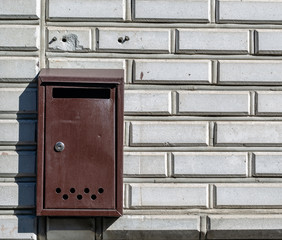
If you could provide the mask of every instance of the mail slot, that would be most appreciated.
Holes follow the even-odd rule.
[[[46,216],[120,216],[122,212],[122,194],[123,118],[123,70],[116,70],[50,69],[43,69],[40,73],[38,79],[38,122],[37,181],[37,215]]]

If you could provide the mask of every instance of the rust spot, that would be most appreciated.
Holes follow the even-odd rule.
[[[2,152],[1,156],[2,155],[5,156],[9,154],[6,152]]]
[[[16,227],[12,227],[14,228],[10,231],[9,232],[10,235],[12,235],[12,233],[17,231],[19,229]]]
[[[140,74],[140,79],[143,80],[143,77],[144,75],[142,71]]]
[[[4,228],[6,227],[2,224],[0,230],[3,234],[6,230],[8,230],[8,228]]]

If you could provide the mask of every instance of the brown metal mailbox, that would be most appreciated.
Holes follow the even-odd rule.
[[[101,70],[65,69],[44,69],[39,73],[38,84],[38,128],[37,179],[37,215],[46,216],[120,216],[122,212],[122,188],[123,106],[123,70]]]

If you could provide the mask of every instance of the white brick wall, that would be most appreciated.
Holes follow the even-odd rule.
[[[0,226],[2,226],[1,234],[1,238],[4,239],[15,239],[24,240],[37,239],[36,234],[37,233],[36,218],[33,216],[24,216],[19,215],[17,216],[1,215],[0,218]]]
[[[106,2],[98,0],[86,0],[82,2],[74,0],[49,0],[48,11],[48,17],[51,19],[68,19],[101,20],[108,19],[117,20],[123,18],[123,0],[111,0]]]
[[[171,92],[167,91],[127,91],[125,92],[124,101],[125,101],[124,105],[124,109],[125,113],[130,114],[162,114],[166,114],[164,115],[171,113]]]
[[[124,156],[124,167],[123,172],[124,170],[124,176],[131,177],[135,176],[138,177],[142,176],[145,177],[166,177],[167,175],[167,157],[165,153],[141,153],[143,152],[138,153],[134,152],[136,153],[125,153]]]
[[[199,217],[195,216],[188,216],[180,215],[176,216],[162,215],[155,215],[127,216],[125,215],[112,224],[106,217],[103,222],[105,226],[110,225],[106,232],[103,236],[103,240],[104,239],[112,240],[117,238],[121,239],[136,238],[136,231],[145,238],[148,239],[160,237],[174,239],[197,239],[199,235],[200,227],[200,221]],[[153,232],[149,231],[154,228]]]
[[[215,206],[221,208],[255,208],[260,207],[267,208],[274,207],[281,208],[282,204],[282,198],[281,200],[282,193],[282,189],[281,185],[277,184],[239,184],[235,185],[231,184],[216,184],[216,197]]]
[[[8,151],[1,151],[0,154],[0,176],[6,177],[7,176],[35,176],[36,172],[36,156],[35,152],[27,151],[14,152]]]
[[[208,84],[210,81],[209,71],[210,67],[209,61],[184,61],[176,60],[178,61],[164,60],[135,60],[134,82],[143,83],[162,83],[164,82],[168,84],[183,83],[194,83],[199,84],[204,83]]]
[[[35,88],[0,88],[0,111],[4,111],[25,112],[36,112],[37,108],[36,100],[37,98],[37,92]]]
[[[5,26],[0,26],[0,50],[37,50],[39,47],[39,30],[37,27],[33,26],[22,26],[18,25],[14,26],[14,25],[7,26],[3,25]]]
[[[282,46],[281,42],[282,36],[282,31],[276,30],[270,30],[272,31],[266,30],[259,30],[258,33],[258,45],[257,50],[258,54],[276,54],[278,55],[282,53]],[[282,2],[281,5],[282,7]]]
[[[40,1],[38,0],[9,0],[8,4],[6,0],[1,0],[0,3],[0,19],[37,19],[39,18],[40,10]]]
[[[168,30],[156,29],[143,30],[139,29],[108,29],[100,28],[98,32],[98,50],[106,52],[147,52],[164,53],[168,52],[170,47],[169,45],[170,33]],[[118,42],[119,38],[123,38],[122,42]],[[126,37],[130,40],[124,41]]]
[[[124,64],[124,60],[100,59],[94,59],[74,58],[49,58],[48,61],[48,67],[51,68],[75,68],[96,69],[122,69]]]
[[[206,208],[207,204],[208,186],[204,184],[199,185],[185,184],[130,184],[131,190],[131,196],[130,207],[135,208],[144,208],[148,207],[153,208],[153,207],[160,208],[166,208],[171,207],[175,208],[188,207],[193,207]]]
[[[265,0],[256,0],[258,1],[250,0],[243,1],[237,0],[217,0],[219,7],[218,14],[218,18],[219,22],[227,22],[231,23],[238,22],[248,22],[255,23],[262,22],[260,23],[275,22],[281,22],[282,18],[281,17],[282,9],[281,11],[282,3],[280,0],[269,1]]]
[[[282,81],[281,75],[281,71],[282,61],[262,61],[256,60],[258,61],[219,61],[219,79],[220,83],[225,84],[260,84],[258,85],[265,84],[280,84]]]
[[[77,28],[79,29],[71,28],[67,29],[63,28],[64,29],[58,28],[49,28],[48,31],[48,47],[50,50],[59,51],[85,51],[91,49],[91,30],[89,29],[83,29]]]
[[[259,146],[272,145],[282,145],[282,137],[280,133],[282,131],[282,127],[281,123],[277,122],[268,122],[267,124],[264,122],[218,122],[216,126],[217,130],[216,137],[216,143],[220,145],[255,145]]]
[[[161,20],[165,21],[186,22],[194,22],[192,21],[201,22],[208,22],[209,20],[208,9],[209,11],[209,5],[207,0],[188,1],[182,0],[173,1],[165,0],[150,1],[142,0],[134,0],[134,19],[139,20]]]
[[[189,145],[206,145],[208,140],[208,124],[204,122],[171,122],[132,122],[131,125],[131,142],[130,142],[132,146],[144,145],[161,146],[166,146]]]
[[[206,177],[215,176],[219,177],[228,176],[240,176],[244,177],[247,173],[247,158],[246,154],[242,153],[201,153],[194,152],[190,153],[173,153],[174,164],[173,168],[175,177],[199,177],[201,176]]]
[[[282,155],[281,153],[277,153],[266,152],[262,153],[255,153],[254,164],[254,175],[259,176],[280,176],[282,173]]]
[[[277,114],[281,113],[282,109],[281,107],[282,93],[281,91],[277,91],[279,92],[258,92],[257,95],[258,102],[257,105],[257,110],[258,114]]]
[[[6,196],[0,199],[0,207],[3,208],[33,208],[35,205],[35,184],[33,183],[0,183],[0,195],[2,196]]]
[[[281,223],[282,129],[282,69],[282,14],[282,0],[174,0],[112,0],[108,1],[96,0],[0,0],[0,214],[0,239],[59,239],[153,240],[158,239],[182,240],[217,239],[282,239]],[[36,74],[43,67],[55,68],[96,69],[123,69],[125,82],[124,181],[124,216],[118,219],[89,217],[81,219],[52,217],[36,219],[34,215],[35,206],[37,98]]]
[[[209,222],[210,228],[208,231],[208,239],[223,239],[227,238],[231,239],[249,239],[251,235],[251,237],[257,239],[264,239],[275,238],[279,239],[280,235],[279,231],[281,222],[282,218],[278,215],[244,215],[246,216],[239,215],[235,215],[231,216],[227,215],[214,215],[209,217]]]
[[[211,114],[215,115],[224,114],[237,114],[239,115],[248,114],[249,104],[249,92],[230,92],[228,91],[224,92],[196,91],[179,91],[179,113],[196,114]]]
[[[216,30],[212,29],[206,30],[191,30],[179,29],[178,32],[179,37],[179,41],[178,52],[195,53],[221,53],[228,54],[226,53],[232,54],[230,53],[239,54],[244,54],[248,53],[248,31],[244,30]]]
[[[24,57],[0,57],[0,80],[3,81],[8,81],[12,80],[17,81],[30,81],[34,79],[36,75],[39,70],[38,66],[39,62],[38,63],[38,58]]]
[[[16,142],[30,144],[34,144],[36,140],[35,136],[36,122],[31,120],[18,120],[20,121],[12,120],[0,120],[0,142],[4,142],[11,143],[11,142],[16,143]]]

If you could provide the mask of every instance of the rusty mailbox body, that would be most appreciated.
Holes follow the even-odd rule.
[[[123,70],[100,70],[64,69],[44,69],[39,73],[38,84],[38,127],[37,180],[37,215],[42,216],[120,216],[122,212],[122,193],[123,121]]]

